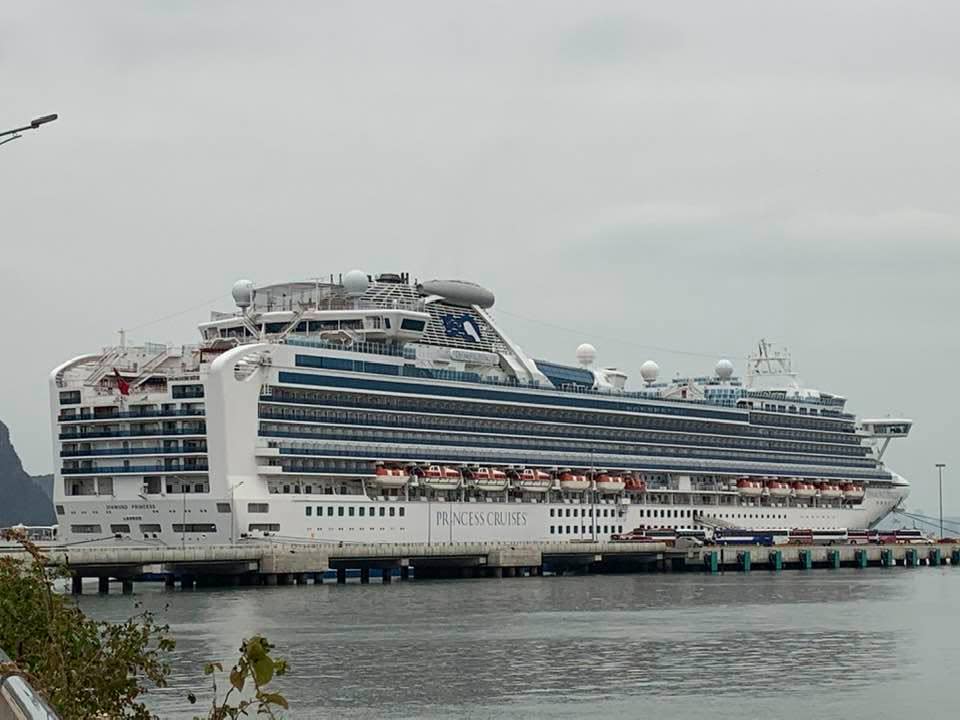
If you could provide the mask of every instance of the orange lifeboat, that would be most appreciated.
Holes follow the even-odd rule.
[[[590,488],[591,482],[589,478],[585,475],[579,475],[568,471],[561,474],[559,481],[561,490],[572,492],[582,492]]]
[[[523,492],[545,492],[549,490],[553,483],[552,475],[548,472],[542,470],[529,468],[521,471],[517,474],[516,483],[516,487]]]
[[[488,492],[492,492],[503,491],[508,487],[509,479],[504,471],[494,468],[480,467],[472,473],[471,482],[472,486],[481,491]]]
[[[609,494],[622,492],[626,486],[624,478],[615,475],[611,475],[604,473],[600,473],[595,479],[596,487],[598,492]]]
[[[633,476],[628,476],[626,479],[626,489],[628,492],[641,493],[646,492],[646,485],[643,479]]]
[[[756,497],[761,495],[764,489],[762,481],[747,477],[739,479],[736,484],[736,487],[739,494],[746,497]]]
[[[767,480],[766,487],[768,492],[771,497],[788,497],[791,493],[791,488],[788,482],[776,479]]]
[[[431,465],[424,470],[421,478],[420,483],[433,490],[454,490],[460,488],[462,481],[462,473],[457,469],[447,466]]]
[[[802,481],[797,481],[793,483],[793,489],[794,495],[798,498],[811,498],[816,496],[817,490],[815,485],[811,483]]]
[[[823,483],[820,488],[820,497],[826,499],[835,499],[843,497],[843,491],[839,485],[830,483]]]
[[[852,483],[847,483],[842,486],[844,500],[851,502],[858,503],[863,501],[865,494],[865,490],[863,486]]]
[[[374,485],[384,488],[401,488],[407,485],[410,479],[409,473],[399,468],[384,466],[378,466],[375,471],[374,477],[371,482]]]

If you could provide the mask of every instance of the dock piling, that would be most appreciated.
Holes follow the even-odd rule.
[[[751,566],[751,552],[748,550],[738,553],[737,562],[739,569],[745,572],[750,572]]]
[[[855,556],[855,562],[857,567],[863,569],[868,568],[868,552],[864,549],[857,549],[854,554]]]
[[[782,570],[783,563],[781,550],[774,550],[769,553],[768,560],[768,564],[773,571],[778,572]]]
[[[100,576],[102,577],[98,577],[98,593],[103,594],[109,594],[109,577]]]
[[[828,564],[831,569],[839,569],[841,562],[840,555],[840,551],[836,549],[832,549],[827,552],[828,560]]]
[[[805,570],[809,570],[812,569],[812,551],[808,549],[804,549],[799,552],[798,556],[800,565],[800,567]]]

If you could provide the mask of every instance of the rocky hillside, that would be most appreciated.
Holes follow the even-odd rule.
[[[27,525],[50,525],[56,522],[52,501],[39,482],[53,486],[44,476],[38,476],[37,481],[25,472],[21,462],[10,440],[9,430],[4,423],[0,420],[0,528],[20,523]]]

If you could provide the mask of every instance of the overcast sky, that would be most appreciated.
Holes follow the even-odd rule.
[[[958,386],[960,287],[960,4],[953,2],[557,2],[60,2],[30,1],[0,9],[0,130],[52,111],[62,119],[0,149],[0,290],[7,329],[0,353],[0,411],[29,472],[52,470],[46,375],[60,361],[117,341],[116,329],[129,327],[132,340],[191,342],[211,307],[228,310],[230,284],[242,276],[263,284],[359,269],[475,280],[497,293],[495,313],[509,335],[534,356],[572,362],[577,343],[592,341],[603,364],[621,366],[635,378],[644,359],[655,358],[666,375],[708,370],[725,355],[739,366],[761,336],[787,344],[807,384],[846,395],[859,415],[905,415],[916,419],[914,435],[888,451],[889,464],[914,482],[912,505],[936,514],[935,461],[948,462],[947,508],[960,513]]]

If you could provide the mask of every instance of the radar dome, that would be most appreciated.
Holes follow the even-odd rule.
[[[728,380],[733,376],[734,370],[733,362],[725,358],[718,361],[715,367],[715,371],[718,378],[722,380]]]
[[[365,293],[369,285],[368,275],[360,270],[351,270],[343,276],[342,284],[347,294],[352,297],[359,297]]]
[[[658,376],[659,371],[659,367],[656,362],[649,360],[644,362],[640,369],[641,378],[648,384],[655,382]]]
[[[595,347],[587,343],[582,343],[576,350],[576,358],[579,363],[584,366],[589,366],[596,360],[596,351]]]
[[[254,284],[249,280],[243,279],[234,283],[232,290],[232,296],[237,306],[241,308],[248,308],[252,303]]]

